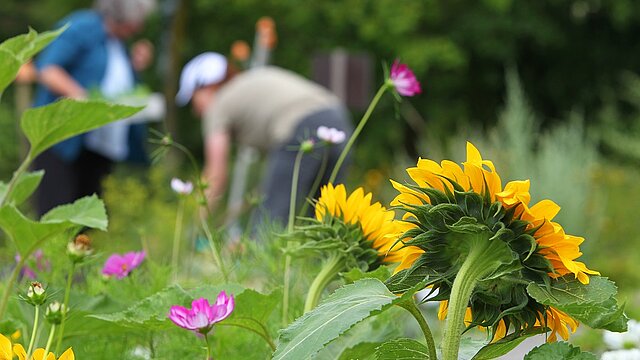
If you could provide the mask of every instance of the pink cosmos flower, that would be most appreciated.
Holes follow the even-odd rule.
[[[421,89],[420,84],[416,78],[413,72],[406,64],[402,64],[396,59],[392,65],[390,73],[390,78],[389,80],[393,85],[400,95],[405,96],[413,96],[417,94],[421,93]]]
[[[210,332],[214,324],[223,320],[229,316],[234,309],[235,305],[233,296],[228,296],[223,290],[218,296],[215,304],[211,305],[206,298],[201,298],[193,301],[191,309],[176,305],[171,307],[168,317],[177,325],[181,327],[204,335]]]
[[[182,195],[186,195],[190,194],[193,190],[193,183],[189,181],[184,182],[181,180],[177,178],[173,178],[171,181],[171,188],[177,193]]]
[[[42,250],[38,249],[33,253],[31,257],[35,259],[35,263],[38,271],[43,272],[48,272],[51,270],[51,266],[49,260],[45,258]],[[20,271],[19,277],[21,278],[36,279],[37,275],[36,271],[26,263]],[[21,257],[19,254],[16,254],[14,258],[16,263],[20,263]]]
[[[331,144],[339,144],[343,142],[346,138],[346,133],[335,128],[329,128],[325,126],[320,126],[317,130],[317,136],[319,139]]]
[[[129,275],[130,272],[141,264],[146,255],[144,251],[139,252],[130,252],[122,255],[116,254],[111,255],[107,260],[102,270],[102,274],[109,277],[114,276],[118,279],[121,279]]]

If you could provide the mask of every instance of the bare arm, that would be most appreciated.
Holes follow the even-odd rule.
[[[41,70],[39,76],[39,81],[51,91],[57,95],[76,99],[83,99],[87,97],[86,90],[71,77],[62,67],[54,65],[50,65]]]
[[[204,176],[209,185],[206,192],[208,204],[211,210],[215,210],[222,195],[226,187],[228,174],[227,173],[228,159],[230,148],[230,137],[229,132],[225,130],[221,130],[208,134],[205,139],[205,161]]]

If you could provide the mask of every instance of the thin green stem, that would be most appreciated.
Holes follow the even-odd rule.
[[[208,240],[214,259],[222,274],[225,284],[229,282],[229,278],[223,263],[221,255],[216,242],[213,238],[212,234],[207,223],[207,219],[201,216],[201,225],[205,234],[205,236]]]
[[[297,192],[301,162],[304,153],[301,148],[297,154],[295,159],[292,177],[292,183],[290,197],[289,211],[287,229],[288,233],[292,232],[294,227]],[[285,259],[284,270],[282,310],[282,320],[283,326],[287,326],[289,319],[289,306],[291,270],[291,255],[287,252]],[[290,246],[289,240],[287,240],[286,250],[289,250]]]
[[[35,343],[36,335],[39,323],[39,317],[40,307],[39,305],[35,305],[35,311],[34,322],[29,344],[27,352],[27,359],[30,359],[32,353],[33,347]]]
[[[76,262],[72,262],[71,268],[67,276],[67,279],[63,303],[63,308],[61,321],[55,348],[55,354],[59,353],[62,341],[64,335],[66,319],[69,308],[70,293],[74,274],[76,266]]]
[[[0,319],[2,319],[8,303],[9,296],[13,290],[13,286],[17,278],[20,271],[23,267],[26,260],[26,256],[21,256],[15,268],[14,268],[6,285],[6,288],[0,303]]]
[[[27,157],[21,164],[17,170],[14,173],[7,187],[6,191],[2,197],[0,197],[0,207],[4,206],[9,198],[17,183],[22,174],[27,170],[31,162],[31,158]]]
[[[328,161],[328,152],[326,147],[323,153],[321,164],[316,177],[313,184],[310,189],[307,195],[306,200],[311,199],[314,197],[320,185],[322,179],[326,170],[327,165]],[[307,209],[309,205],[309,201],[305,201],[301,209],[298,214],[300,216],[305,216]]]
[[[318,304],[324,290],[327,286],[344,267],[345,265],[345,260],[343,256],[335,254],[333,254],[329,260],[324,264],[321,270],[316,276],[309,289],[305,303],[304,311],[305,313],[315,308]]]
[[[208,335],[209,334],[205,333],[204,336],[205,341],[207,350],[206,357],[206,359],[204,360],[210,360],[211,358],[211,348]]]
[[[341,153],[334,167],[330,177],[329,182],[333,184],[342,165],[349,151],[353,145],[358,136],[366,124],[372,113],[377,104],[384,93],[391,85],[385,82],[380,88],[374,97],[368,108],[351,136],[348,141]]]
[[[178,265],[180,245],[180,241],[182,233],[182,229],[184,208],[185,201],[183,196],[180,196],[180,198],[176,215],[176,221],[174,231],[173,245],[172,254],[172,258],[171,265],[172,263],[173,282],[176,283],[178,282]]]
[[[49,335],[45,348],[43,359],[47,359],[47,356],[49,352],[49,350],[52,344],[54,335],[55,334],[56,326],[55,324],[52,324],[51,327],[49,334]],[[54,355],[55,358],[55,354],[58,352],[55,352]]]
[[[427,345],[429,352],[429,359],[433,360],[437,360],[436,348],[433,336],[431,331],[424,317],[419,309],[413,300],[407,301],[398,305],[407,310],[417,321],[424,335]]]

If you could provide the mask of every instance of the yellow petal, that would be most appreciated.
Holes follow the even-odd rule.
[[[27,355],[25,350],[21,344],[15,344],[13,347],[13,351],[17,357],[21,360],[26,360]]]
[[[0,360],[10,360],[14,357],[13,356],[11,345],[11,341],[6,337],[4,335],[0,334]]]
[[[71,347],[70,347],[60,356],[58,360],[75,360],[75,356],[73,351]]]
[[[43,348],[39,348],[37,349],[36,349],[32,355],[32,356],[31,360],[43,360],[44,358],[44,350]],[[49,360],[49,357],[47,357],[47,360]],[[54,355],[54,360],[55,360],[55,356]],[[52,353],[51,355],[53,355]]]

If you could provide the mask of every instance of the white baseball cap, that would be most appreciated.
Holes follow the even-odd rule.
[[[227,69],[227,60],[223,55],[213,52],[206,52],[197,56],[188,62],[183,68],[180,79],[180,87],[176,97],[176,103],[182,106],[187,104],[191,99],[195,90],[199,87],[216,84],[224,80]]]

